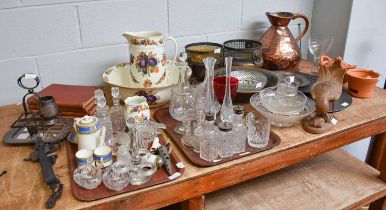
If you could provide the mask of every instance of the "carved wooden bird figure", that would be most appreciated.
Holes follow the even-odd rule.
[[[329,103],[340,98],[342,91],[343,79],[345,72],[349,69],[355,68],[357,66],[348,64],[342,60],[343,59],[339,56],[333,59],[323,54],[320,59],[320,63],[319,76],[315,84],[311,88],[311,97],[315,100],[316,108],[316,115],[314,119],[311,123],[312,126],[319,128],[323,127],[325,123],[329,123],[330,120],[327,114],[329,110]]]

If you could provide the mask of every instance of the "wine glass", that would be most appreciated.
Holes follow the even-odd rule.
[[[184,122],[182,123],[184,124],[174,127],[174,131],[182,136],[185,132],[185,127],[184,123],[186,122],[186,115],[185,111],[187,110],[194,109],[194,96],[193,91],[186,91],[182,92],[177,90],[178,89],[173,89],[172,91],[172,95],[169,108],[169,112],[170,114],[175,120]]]
[[[320,56],[323,54],[326,54],[331,49],[333,42],[333,38],[329,36],[325,38],[315,38],[313,37],[309,38],[308,43],[309,50],[312,55],[313,55],[314,63],[312,70],[312,73],[318,73],[319,69]]]

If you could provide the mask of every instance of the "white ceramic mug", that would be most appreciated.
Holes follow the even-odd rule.
[[[140,122],[144,120],[150,119],[150,110],[145,97],[141,96],[133,96],[131,97],[127,97],[124,102],[125,102],[124,116],[127,123],[132,123]]]
[[[94,149],[99,146],[104,144],[105,128],[105,127],[100,125],[97,117],[89,116],[83,116],[85,117],[75,119],[74,130],[75,130],[76,136],[78,143],[78,150],[85,149],[93,150]]]
[[[171,40],[174,45],[174,50],[173,63],[176,59],[177,53],[177,44],[174,38],[170,37],[164,37],[161,32],[151,31],[146,31],[142,32],[126,32],[122,35],[129,41],[130,72],[129,78],[133,83],[136,88],[150,88],[154,86],[165,82],[167,73],[166,69],[167,59],[165,53],[165,49],[164,44],[167,40]]]
[[[78,166],[83,165],[93,165],[94,163],[93,155],[93,151],[92,151],[88,149],[80,149],[82,150],[78,150],[75,154]]]
[[[112,150],[110,147],[106,146],[102,145],[104,146],[100,146],[94,149],[93,153],[93,157],[95,161],[96,166],[99,168],[104,168],[109,166],[112,165],[113,161],[112,156]]]

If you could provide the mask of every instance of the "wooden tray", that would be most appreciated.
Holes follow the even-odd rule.
[[[156,120],[166,125],[166,132],[170,135],[172,139],[190,161],[195,164],[199,166],[207,167],[216,165],[236,159],[249,155],[270,149],[276,146],[280,143],[281,139],[278,135],[271,131],[270,133],[270,137],[268,145],[266,147],[258,149],[259,148],[254,148],[246,144],[246,152],[244,153],[233,155],[232,157],[223,159],[217,158],[219,159],[213,162],[209,162],[200,158],[198,153],[194,152],[192,147],[185,146],[181,141],[181,136],[174,131],[174,127],[181,123],[177,121],[170,116],[168,108],[163,108],[158,110],[155,114]]]
[[[163,183],[170,181],[169,176],[164,168],[158,168],[156,172],[153,176],[150,181],[142,185],[130,185],[130,184],[120,191],[114,191],[107,188],[102,182],[97,188],[89,190],[81,187],[73,181],[73,173],[77,166],[76,161],[75,154],[77,150],[77,145],[67,142],[67,149],[69,162],[69,166],[71,175],[71,186],[73,195],[78,199],[84,201],[91,201],[100,199],[131,191]],[[181,162],[177,155],[173,151],[169,154],[171,159],[174,173],[179,173],[182,175],[184,171],[184,168],[179,168],[175,165],[180,162]],[[161,135],[159,135],[160,142],[165,144],[165,138]]]

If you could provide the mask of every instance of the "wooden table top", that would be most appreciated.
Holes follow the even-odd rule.
[[[75,199],[71,192],[70,185],[71,180],[66,151],[65,144],[62,144],[57,161],[54,167],[55,172],[64,185],[63,197],[57,202],[55,209],[77,209],[95,207],[99,209],[142,209],[162,207],[236,184],[296,163],[335,149],[366,137],[386,131],[386,90],[377,88],[372,98],[366,99],[353,98],[353,104],[344,111],[334,114],[339,123],[330,131],[323,134],[314,134],[306,133],[299,124],[290,128],[272,128],[282,139],[281,144],[270,150],[248,156],[216,166],[205,168],[201,168],[191,164],[183,154],[173,144],[172,147],[185,165],[185,173],[176,180],[163,184],[91,202],[83,202]],[[8,173],[0,177],[0,209],[44,209],[44,205],[50,194],[50,190],[44,183],[38,163],[24,162],[23,159],[33,150],[33,146],[8,146],[0,143],[0,168],[6,169]],[[18,117],[22,110],[21,106],[10,105],[0,107],[0,136],[4,136],[12,122]]]

